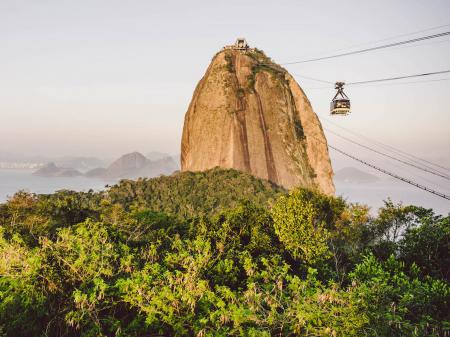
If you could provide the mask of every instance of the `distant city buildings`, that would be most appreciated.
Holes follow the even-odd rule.
[[[44,165],[44,163],[29,162],[0,162],[0,169],[38,169],[43,167]]]

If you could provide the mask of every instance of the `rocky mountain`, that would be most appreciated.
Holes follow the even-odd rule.
[[[34,172],[33,171],[33,175],[48,177],[71,177],[80,176],[83,174],[82,173],[75,169],[71,168],[64,168],[57,166],[52,162],[51,162],[42,167]]]
[[[126,154],[122,156],[111,164],[107,169],[104,176],[107,178],[123,178],[127,177],[134,176],[145,166],[147,162],[147,158],[141,154],[137,152]]]
[[[354,167],[346,167],[336,171],[336,172],[334,177],[336,181],[354,184],[366,183],[370,183],[375,182],[380,180],[379,177],[369,173],[363,171]]]
[[[88,171],[85,175],[89,177],[97,177],[110,180],[123,179],[135,179],[141,177],[155,177],[161,175],[168,175],[179,169],[177,163],[170,157],[165,157],[155,160],[150,160],[138,152],[133,152],[122,156],[106,168],[98,168]]]
[[[239,43],[233,46],[226,47],[215,55],[205,74],[197,86],[185,117],[181,148],[181,171],[202,171],[215,167],[234,168],[268,180],[286,188],[298,186],[317,188],[327,194],[333,194],[335,190],[332,179],[333,173],[329,157],[326,139],[319,120],[305,94],[293,77],[283,68],[273,62],[260,50],[248,48],[246,44]]]

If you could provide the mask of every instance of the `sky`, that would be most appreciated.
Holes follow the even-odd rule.
[[[83,0],[71,1],[0,0],[0,152],[53,156],[85,156],[112,157],[133,151],[161,151],[175,155],[179,153],[184,116],[196,85],[203,75],[213,55],[225,45],[233,43],[237,37],[245,37],[251,46],[264,50],[274,61],[281,63],[334,54],[339,50],[353,50],[450,30],[450,4],[449,0],[307,1],[294,0],[264,1],[219,1]],[[431,159],[444,161],[449,159],[450,137],[450,81],[399,84],[395,83],[346,88],[352,103],[352,114],[344,118],[329,117],[329,103],[334,94],[333,87],[325,88],[323,83],[300,77],[301,75],[331,81],[341,80],[351,82],[450,69],[450,36],[397,48],[316,62],[286,66],[304,89],[324,125],[338,131],[326,119],[366,136]],[[328,134],[328,140],[335,145],[358,152],[333,135]],[[389,38],[447,24],[448,26],[385,40]],[[432,79],[450,78],[450,74],[443,74]],[[332,154],[338,164],[341,159]]]

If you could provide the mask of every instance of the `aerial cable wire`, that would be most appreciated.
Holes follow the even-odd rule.
[[[408,156],[400,152],[402,150],[399,150],[386,144],[379,142],[358,134],[357,133],[353,133],[353,135],[355,135],[370,142],[386,151],[389,151],[395,155],[403,159],[421,166],[438,173],[439,174],[448,176],[447,174],[438,170],[434,167],[428,165],[421,161],[417,159],[411,158],[415,156],[411,155]],[[343,128],[344,130],[348,130],[348,132],[352,133],[350,130]],[[426,161],[423,159],[420,160],[433,164],[430,162]],[[339,125],[335,124],[334,123],[335,126],[340,127]],[[327,130],[332,131],[328,129],[327,129]],[[325,127],[323,128],[326,129]]]
[[[426,163],[435,166],[450,172],[450,169],[444,166],[440,165],[407,152],[389,145],[377,140],[372,139],[366,136],[360,134],[354,131],[344,127],[336,123],[335,123],[328,119],[322,117],[322,121],[323,120],[356,136],[364,139],[372,143],[389,150],[394,152],[399,155],[412,161],[431,169],[436,170],[436,169],[426,165],[422,163]]]
[[[339,52],[345,50],[353,49],[359,47],[366,46],[374,43],[378,43],[402,37],[409,36],[434,30],[450,26],[450,24],[445,24],[443,25],[435,26],[428,28],[408,33],[401,34],[381,39],[371,41],[363,43],[351,45],[346,47],[327,51],[328,53],[332,53]]]
[[[443,71],[439,71],[423,73],[408,75],[399,76],[387,78],[378,79],[361,81],[351,82],[345,82],[345,86],[349,86],[367,84],[379,82],[383,82],[390,81],[405,79],[409,78],[422,77],[437,75],[441,74],[450,73],[450,70],[441,70]],[[301,77],[325,83],[333,84],[334,86],[335,82],[309,77],[298,74],[292,74],[295,76]],[[315,89],[330,88],[328,87],[320,87],[318,88],[313,88]],[[449,80],[447,79],[439,79],[436,81],[443,80]]]
[[[434,163],[428,160],[424,159],[412,154],[389,145],[377,140],[374,140],[366,136],[360,134],[356,132],[331,121],[331,120],[322,117],[322,121],[323,120],[356,136],[364,139],[379,146],[390,149],[390,151],[393,151],[403,156],[403,157],[408,156],[414,159],[408,159],[417,163],[420,161],[440,168],[450,172],[450,169],[446,167],[439,164]],[[431,169],[435,169],[425,165],[421,163],[421,165],[425,166]]]
[[[445,173],[439,171],[432,167],[426,165],[415,160],[398,153],[395,154],[406,159],[404,160],[398,159],[398,158],[380,151],[372,148],[368,146],[355,141],[347,137],[341,135],[336,132],[317,123],[312,123],[343,139],[349,142],[369,150],[373,152],[389,158],[401,163],[431,174],[441,177],[445,179],[450,180],[450,176]],[[339,124],[331,123],[339,127]],[[368,138],[360,135],[360,136],[369,140]],[[331,122],[330,120],[324,119],[326,121]],[[380,144],[387,146],[379,141]],[[344,129],[349,131],[351,130],[346,129],[342,127]],[[412,162],[416,164],[412,164]],[[376,142],[377,141],[371,141]]]
[[[321,143],[326,145],[327,147],[332,149],[354,160],[385,174],[409,184],[415,187],[423,190],[450,201],[450,195],[437,191],[425,186],[415,182],[412,180],[405,178],[387,170],[379,167],[373,164],[361,159],[346,152],[338,148],[328,144],[328,142],[318,138],[316,136],[310,135],[311,138],[313,138]]]
[[[366,88],[375,87],[392,86],[399,85],[418,84],[423,83],[440,82],[449,81],[450,79],[450,78],[443,78],[441,79],[436,79],[417,81],[400,82],[396,83],[386,83],[370,85],[358,85],[357,88]],[[316,90],[329,89],[332,87],[328,86],[324,86],[320,87],[302,87],[303,89],[310,90]],[[301,77],[303,76],[298,76]]]
[[[408,48],[415,48],[424,46],[428,46],[435,45],[444,44],[450,42],[450,39],[444,39],[442,40],[426,41],[422,43],[412,44],[398,47],[396,50],[400,50]]]
[[[379,162],[383,167],[392,171],[393,172],[401,172],[401,175],[405,177],[410,177],[410,179],[420,184],[423,184],[428,187],[436,190],[442,192],[446,191],[450,192],[450,186],[447,181],[443,182],[440,178],[434,180],[435,176],[431,176],[424,172],[419,171],[414,168],[410,167],[394,161],[389,161],[389,166],[384,162]],[[369,160],[372,160],[372,157],[364,157]],[[378,166],[375,161],[373,163]]]
[[[354,82],[346,82],[345,84],[346,86],[355,85],[365,84],[369,83],[380,82],[390,81],[403,79],[416,77],[420,77],[429,76],[447,73],[450,73],[450,70],[444,70],[442,71],[430,72],[426,73],[422,73],[410,75],[400,76],[388,78],[379,79],[362,81]]]
[[[370,85],[357,85],[360,87],[373,87],[386,86],[399,85],[414,84],[425,83],[436,82],[449,81],[450,79],[450,78],[444,78],[440,79],[435,79],[419,81],[397,82],[399,83],[386,83]],[[330,88],[328,87],[327,87],[328,89]],[[324,88],[326,87],[321,87]]]
[[[333,134],[351,143],[359,146],[373,152],[391,159],[401,163],[415,168],[434,175],[438,176],[447,180],[450,180],[450,176],[443,174],[439,173],[441,172],[432,171],[417,165],[411,163],[400,159],[380,151],[374,149],[368,146],[362,144],[346,137],[339,134],[327,128],[323,128]]]
[[[403,41],[396,42],[388,44],[363,49],[359,50],[353,51],[332,55],[296,61],[281,63],[281,65],[288,65],[305,63],[312,62],[341,57],[357,54],[364,53],[377,50],[389,48],[398,46],[417,42],[425,40],[437,38],[445,36],[450,35],[450,31],[420,37]]]
[[[374,165],[368,162],[354,156],[337,148],[333,146],[328,144],[328,147],[342,154],[343,155],[348,157],[365,165],[385,174],[409,184],[423,190],[450,201],[450,196],[427,187],[417,183],[409,179],[400,176],[396,174],[384,169]]]

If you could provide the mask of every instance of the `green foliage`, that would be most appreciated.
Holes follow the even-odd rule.
[[[287,195],[279,188],[233,170],[214,170],[204,173],[188,173],[155,179],[122,182],[106,191],[82,193],[63,191],[50,195],[36,195],[20,192],[0,207],[0,335],[15,336],[356,336],[437,336],[449,327],[449,302],[448,263],[449,217],[435,216],[432,211],[417,207],[396,205],[388,201],[375,219],[370,216],[367,207],[347,204],[341,199],[302,189],[294,190]],[[381,247],[388,247],[392,255],[380,254]]]
[[[112,204],[121,203],[127,211],[131,205],[137,205],[183,218],[194,217],[201,215],[213,215],[226,208],[236,206],[241,200],[249,200],[257,204],[266,204],[281,194],[284,190],[268,182],[258,179],[249,174],[245,174],[235,170],[214,169],[204,172],[186,172],[177,175],[152,179],[124,180],[117,185],[111,187],[107,195]]]
[[[288,196],[281,196],[273,208],[272,213],[275,231],[281,241],[294,258],[299,258],[309,264],[313,264],[326,258],[329,254],[327,242],[329,237],[329,232],[326,228],[322,214],[320,214],[320,210],[314,202],[305,198],[305,193],[300,190],[291,192]]]
[[[364,304],[371,325],[378,328],[374,332],[367,331],[367,336],[421,336],[434,335],[439,332],[438,328],[442,322],[448,321],[448,313],[450,286],[446,282],[428,277],[418,278],[419,269],[415,266],[410,276],[405,273],[404,263],[391,256],[382,264],[371,254],[359,265],[355,269],[350,275],[358,289],[359,295]]]
[[[87,192],[78,192],[63,190],[50,195],[36,195],[21,191],[17,193],[5,204],[0,206],[0,223],[10,235],[20,233],[29,244],[36,245],[40,236],[49,236],[53,238],[59,228],[73,225],[83,221],[89,217],[99,217],[98,205],[100,198],[100,194],[95,194],[91,191]]]
[[[256,75],[260,72],[264,72],[271,75],[276,80],[276,84],[280,86],[280,88],[287,87],[288,83],[285,77],[286,71],[285,69],[273,62],[270,58],[265,55],[263,51],[256,49],[254,49],[246,53],[248,56],[252,58],[255,62],[252,68],[252,72],[249,76],[248,74],[246,86],[250,92],[254,92],[255,90]]]
[[[266,63],[258,63],[252,67],[252,72],[247,78],[247,89],[251,91],[255,91],[256,75],[261,72],[264,72],[271,75],[275,79],[277,84],[282,88],[288,86],[288,82],[285,78],[286,71],[282,68],[274,64]],[[257,60],[257,62],[263,62],[265,61]]]
[[[400,258],[408,265],[415,264],[421,268],[424,273],[438,278],[445,279],[448,283],[450,280],[450,257],[449,253],[450,249],[450,215],[444,218],[432,216],[429,211],[425,214],[420,214],[419,218],[420,224],[416,227],[407,229],[404,236],[399,243]]]
[[[396,243],[399,239],[404,231],[415,226],[416,224],[416,216],[415,212],[418,208],[411,206],[404,206],[400,204],[396,205],[390,200],[385,201],[385,206],[379,210],[378,216],[372,223],[372,232],[374,236],[373,248],[375,251],[376,255],[385,259],[392,254],[394,254],[396,249]]]

